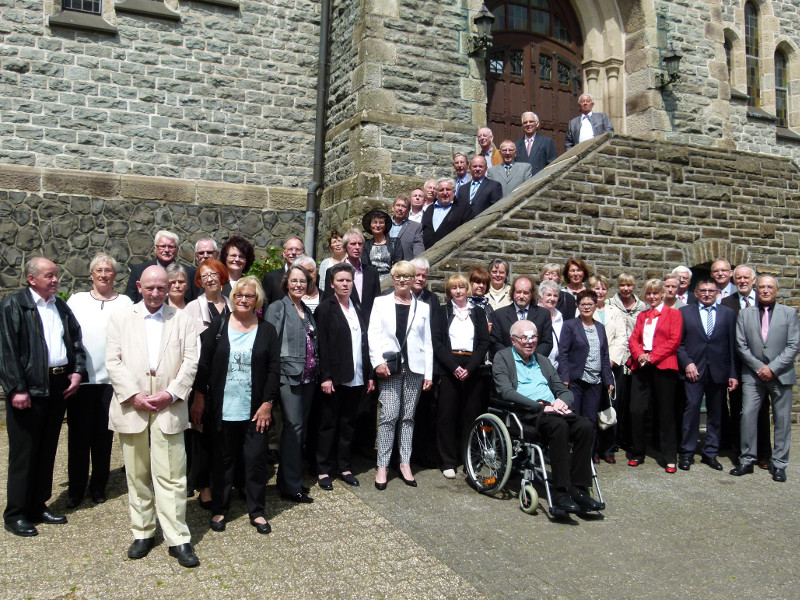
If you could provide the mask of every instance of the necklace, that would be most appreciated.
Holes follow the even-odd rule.
[[[468,319],[470,315],[470,310],[468,305],[463,308],[458,307],[454,302],[453,304],[454,316],[460,320],[460,321],[464,321]]]
[[[411,303],[411,298],[409,297],[408,299],[404,299],[398,296],[397,293],[394,293],[394,297],[396,302],[402,305],[410,305]]]

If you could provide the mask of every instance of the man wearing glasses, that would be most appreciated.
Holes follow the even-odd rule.
[[[154,237],[154,249],[155,259],[131,267],[125,293],[135,304],[142,300],[142,296],[137,286],[145,269],[156,264],[164,269],[171,264],[176,261],[179,249],[179,238],[177,234],[166,230],[159,230]],[[203,292],[194,285],[195,267],[185,266],[187,280],[189,284],[185,296],[187,302],[193,300]]]
[[[680,371],[684,376],[686,401],[683,418],[678,467],[682,470],[690,469],[697,448],[701,405],[704,395],[706,399],[707,418],[706,437],[701,462],[716,470],[724,469],[717,459],[720,450],[722,409],[725,404],[725,392],[735,390],[738,386],[738,361],[735,357],[735,329],[736,317],[734,311],[726,306],[716,304],[718,290],[716,282],[708,277],[700,280],[694,292],[699,304],[685,306],[680,309],[682,317],[682,338],[677,353]]]
[[[549,446],[553,489],[553,502],[555,507],[569,513],[577,513],[604,509],[605,505],[588,495],[591,484],[591,456],[593,440],[593,424],[586,418],[572,412],[573,395],[562,382],[556,371],[546,356],[537,353],[538,335],[536,326],[529,320],[520,320],[511,325],[511,336],[512,346],[499,351],[494,358],[492,370],[496,391],[502,400],[520,405],[525,411],[519,415],[522,420],[535,425],[542,442]]]
[[[730,263],[725,259],[717,259],[712,263],[711,270],[711,275],[716,283],[719,292],[716,298],[716,304],[719,305],[722,300],[726,297],[736,293],[737,289],[735,284],[731,280],[732,272]]]
[[[195,244],[195,262],[197,266],[203,261],[209,259],[219,260],[219,250],[215,241],[210,238],[200,238]]]

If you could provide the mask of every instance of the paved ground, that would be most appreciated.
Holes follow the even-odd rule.
[[[236,501],[226,533],[214,533],[208,529],[208,514],[190,499],[187,515],[201,566],[193,571],[180,568],[161,542],[146,559],[131,562],[124,553],[131,540],[123,475],[116,469],[112,475],[109,502],[95,507],[88,501],[74,511],[66,511],[65,428],[55,481],[54,510],[69,514],[67,526],[40,526],[40,536],[24,540],[0,531],[0,598],[99,599],[357,598],[624,599],[752,598],[762,600],[800,598],[799,525],[800,470],[789,467],[787,484],[773,483],[765,471],[738,479],[696,463],[690,471],[668,476],[650,459],[635,470],[623,465],[600,465],[601,484],[609,507],[602,519],[573,519],[568,523],[551,522],[543,510],[530,517],[519,511],[516,498],[489,498],[472,491],[462,479],[447,481],[436,470],[418,471],[419,488],[409,488],[395,477],[383,493],[371,486],[373,472],[363,463],[362,487],[351,490],[336,482],[334,492],[312,489],[315,504],[299,506],[279,500],[273,479],[268,489],[268,512],[274,533],[260,537],[249,524],[242,504]],[[0,431],[0,482],[6,479],[7,435]],[[800,450],[800,428],[795,427],[794,457]],[[116,444],[112,466],[122,465]],[[5,490],[0,488],[0,504],[5,504]]]

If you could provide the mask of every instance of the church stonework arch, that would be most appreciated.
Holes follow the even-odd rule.
[[[750,253],[747,247],[726,240],[716,239],[703,239],[687,245],[683,248],[684,260],[684,264],[690,267],[697,265],[712,263],[715,259],[723,258],[729,261],[731,265],[735,266],[743,264],[747,264],[750,259]]]

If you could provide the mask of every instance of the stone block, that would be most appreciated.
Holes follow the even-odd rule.
[[[108,198],[118,195],[120,190],[120,177],[114,174],[94,173],[83,171],[79,171],[55,169],[48,169],[42,173],[42,189],[68,194],[74,194]]]
[[[40,185],[41,179],[41,170],[37,168],[11,165],[0,165],[0,189],[5,190],[14,190],[37,191],[41,189]]]
[[[196,198],[196,186],[194,182],[177,180],[161,177],[144,177],[132,175],[126,175],[121,178],[121,185],[119,194],[124,197],[146,200],[165,200],[183,203],[194,202]]]

